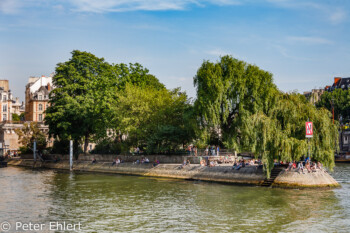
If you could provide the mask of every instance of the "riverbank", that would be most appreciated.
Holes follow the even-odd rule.
[[[160,164],[155,167],[151,164],[145,164],[123,163],[112,166],[112,162],[101,162],[93,163],[90,161],[79,161],[74,161],[73,171],[84,172],[93,172],[119,174],[144,176],[153,177],[174,178],[178,179],[195,180],[237,184],[255,185],[259,186],[263,185],[266,179],[263,169],[256,166],[247,166],[237,170],[232,169],[232,166],[226,165],[211,167],[206,167],[195,164],[188,165],[184,167],[178,164]],[[336,187],[340,185],[326,172],[320,170],[312,173],[300,174],[296,172],[286,172],[282,171],[276,178],[271,186],[284,187],[301,187],[305,188],[326,187]],[[38,162],[34,166],[34,161],[29,159],[13,159],[8,161],[8,165],[15,166],[42,168],[52,169],[69,170],[69,161],[65,160],[57,162],[50,161]]]

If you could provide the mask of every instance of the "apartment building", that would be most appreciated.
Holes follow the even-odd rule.
[[[25,120],[28,121],[43,122],[45,117],[45,111],[49,105],[49,94],[52,89],[52,76],[47,77],[43,76],[41,77],[30,77],[27,86],[26,84],[25,97]]]
[[[25,113],[25,107],[24,102],[20,103],[19,98],[14,98],[16,99],[12,100],[12,111],[11,109],[12,114],[15,114],[20,115]]]
[[[13,99],[11,91],[9,89],[9,81],[7,80],[0,80],[0,122],[12,121],[12,100]]]

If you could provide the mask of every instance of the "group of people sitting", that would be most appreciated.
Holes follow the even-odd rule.
[[[138,160],[137,158],[137,160],[132,163],[134,164],[149,164],[150,162],[150,160],[146,157],[142,157],[141,160]],[[155,159],[153,163],[153,167],[157,166],[160,162],[159,161],[158,159]]]
[[[141,160],[137,160],[133,163],[136,164],[141,164],[139,163],[143,164],[147,164],[151,162],[150,161],[147,157],[142,157]]]
[[[183,164],[179,167],[182,169],[185,167],[190,165],[190,161],[188,160],[184,160]]]
[[[304,175],[304,170],[305,170],[309,173],[314,172],[318,171],[316,170],[318,169],[323,171],[323,167],[321,163],[319,162],[310,162],[310,160],[308,159],[303,162],[304,161],[300,161],[298,164],[294,161],[289,163],[287,169],[286,167],[286,171],[295,171],[299,173],[302,172]]]
[[[261,160],[254,159],[244,160],[246,159],[242,159],[238,161],[235,160],[233,165],[233,169],[238,170],[243,167],[249,166],[253,166],[253,165],[257,167],[262,166],[262,164]]]
[[[218,163],[216,160],[208,160],[208,164],[206,160],[202,159],[201,161],[200,159],[200,166],[208,166],[209,164],[209,167],[214,167],[219,164]]]

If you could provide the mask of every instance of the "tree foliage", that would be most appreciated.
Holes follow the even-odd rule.
[[[170,95],[169,92],[161,82],[154,76],[150,74],[148,70],[137,63],[128,65],[124,64],[110,64],[103,59],[97,57],[91,53],[74,50],[72,53],[72,58],[68,61],[57,65],[55,74],[53,78],[53,84],[55,88],[50,94],[50,106],[46,111],[45,123],[49,125],[51,135],[59,137],[61,140],[74,139],[76,144],[81,141],[85,140],[84,152],[86,152],[89,140],[100,141],[111,136],[106,132],[113,132],[115,137],[120,137],[124,134],[128,134],[130,139],[134,139],[138,142],[138,138],[144,138],[150,123],[153,119],[147,117],[147,113],[157,112],[153,108],[163,111],[165,107],[170,110],[168,106],[170,97],[177,94]],[[163,96],[165,104],[159,104]],[[130,114],[124,113],[130,110]],[[133,132],[137,132],[134,136]],[[154,114],[150,117],[155,117]]]
[[[16,134],[17,134],[19,139],[19,143],[23,145],[25,147],[26,151],[31,150],[32,150],[34,142],[35,140],[37,143],[37,148],[38,150],[42,150],[46,148],[46,143],[47,145],[46,138],[46,134],[41,131],[37,122],[31,122],[29,123],[24,123],[22,128],[18,129],[15,129]]]
[[[311,140],[312,157],[331,168],[334,166],[334,150],[338,135],[336,126],[331,124],[329,111],[323,109],[319,110],[314,106],[306,101],[305,97],[295,93],[281,93],[273,83],[272,74],[262,70],[254,66],[225,55],[216,63],[205,61],[199,69],[194,79],[194,83],[197,89],[197,99],[195,103],[195,108],[199,115],[202,127],[206,132],[213,129],[220,133],[223,144],[238,151],[247,151],[252,152],[257,156],[261,156],[267,172],[271,170],[275,159],[287,161],[300,160],[306,153],[308,147],[305,137],[305,123],[308,119],[314,123],[314,136]]]
[[[329,110],[330,111],[332,111],[332,104],[334,108],[334,116],[336,120],[340,120],[340,116],[342,117],[343,121],[348,122],[350,121],[350,90],[344,90],[340,88],[336,89],[331,92],[326,92],[322,95],[320,101],[316,102],[316,106],[320,108],[323,107]]]
[[[12,116],[12,121],[20,121],[21,119],[19,115],[15,113],[13,113]]]
[[[147,152],[163,152],[171,150],[175,150],[181,145],[190,141],[194,135],[194,130],[190,116],[192,108],[188,101],[186,94],[181,92],[177,89],[170,91],[166,89],[151,89],[133,85],[127,84],[124,92],[119,92],[116,107],[116,129],[120,132],[128,137],[131,146],[144,146]]]
[[[64,63],[59,63],[56,68],[56,72],[53,78],[53,84],[55,88],[50,94],[50,106],[46,111],[45,123],[49,125],[49,133],[62,139],[74,139],[77,144],[81,139],[85,139],[84,153],[86,151],[88,143],[92,135],[104,135],[108,126],[108,120],[111,116],[111,104],[113,101],[113,93],[115,92],[117,81],[117,75],[112,65],[105,62],[103,58],[99,58],[89,53],[76,50],[72,52],[72,58],[68,61]]]

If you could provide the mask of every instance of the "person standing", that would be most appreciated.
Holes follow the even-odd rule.
[[[219,146],[217,146],[217,156],[219,156]]]

